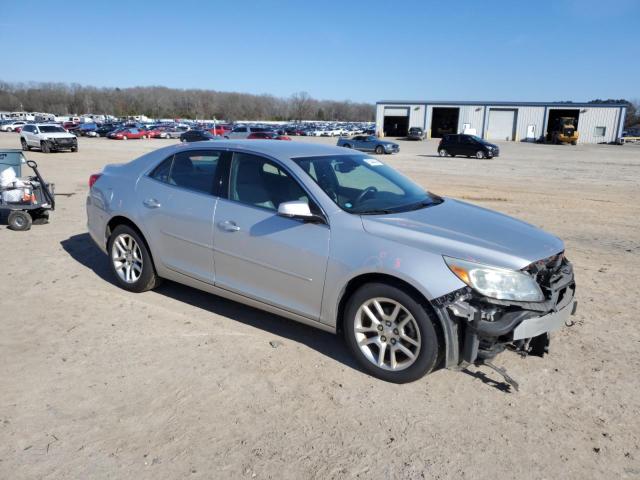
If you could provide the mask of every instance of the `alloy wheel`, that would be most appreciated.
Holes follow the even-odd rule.
[[[420,330],[414,317],[403,305],[396,301],[388,298],[379,297],[367,300],[357,310],[354,320],[354,330],[357,344],[364,355],[370,362],[382,369],[390,371],[399,371],[410,367],[416,360],[420,352],[421,344]]]
[[[114,268],[120,279],[127,283],[132,284],[138,281],[143,271],[143,259],[141,250],[135,239],[131,236],[127,234],[121,234],[117,236],[113,243],[111,255]]]

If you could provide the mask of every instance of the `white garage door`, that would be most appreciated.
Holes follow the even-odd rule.
[[[493,140],[514,140],[513,136],[516,114],[516,110],[496,109],[491,109],[489,113],[489,119],[487,133],[487,138]]]

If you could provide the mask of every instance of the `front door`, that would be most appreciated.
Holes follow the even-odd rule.
[[[142,219],[140,223],[145,226],[147,238],[156,262],[161,262],[166,268],[205,282],[214,283],[213,244],[213,219],[217,201],[215,182],[221,152],[210,150],[192,150],[180,152],[168,158],[160,164],[147,176],[143,176],[138,183],[137,189]]]
[[[235,292],[313,319],[319,319],[328,255],[330,230],[326,224],[307,223],[277,215],[278,204],[286,201],[301,200],[309,202],[312,211],[319,211],[303,188],[281,166],[259,156],[234,152],[229,172],[227,200],[221,197],[215,211],[214,257],[216,268],[216,285]]]
[[[28,145],[38,147],[40,146],[40,141],[37,135],[38,135],[39,131],[37,126],[25,126],[22,131],[25,132],[25,139]]]
[[[474,140],[468,136],[462,135],[458,135],[458,148],[459,154],[469,156],[474,156],[479,148],[478,144]]]

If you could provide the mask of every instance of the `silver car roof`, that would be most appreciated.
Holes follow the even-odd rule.
[[[218,148],[243,150],[266,155],[278,158],[292,158],[313,156],[334,155],[347,155],[361,152],[354,152],[342,147],[315,144],[297,141],[269,140],[219,140],[217,141],[210,141],[194,142],[178,145],[176,151],[192,149],[206,148],[210,148],[214,149]]]

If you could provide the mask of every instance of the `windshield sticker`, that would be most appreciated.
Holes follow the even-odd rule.
[[[366,158],[362,160],[368,164],[368,165],[373,166],[380,166],[384,165],[383,163],[375,159],[372,159]]]

